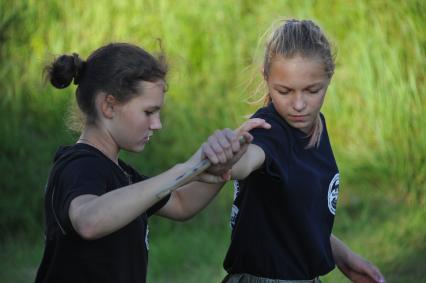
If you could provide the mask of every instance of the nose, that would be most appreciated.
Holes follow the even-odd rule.
[[[160,115],[156,114],[158,115],[153,115],[152,119],[151,117],[150,125],[150,129],[153,130],[158,130],[162,128],[162,124],[161,122]]]
[[[293,109],[297,111],[298,112],[300,112],[304,110],[306,106],[306,103],[304,95],[301,93],[299,92],[294,94],[293,103]]]

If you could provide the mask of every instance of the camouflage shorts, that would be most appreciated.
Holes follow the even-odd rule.
[[[317,277],[313,279],[309,280],[289,280],[271,279],[259,277],[248,274],[233,274],[225,277],[222,283],[321,283],[320,279]]]

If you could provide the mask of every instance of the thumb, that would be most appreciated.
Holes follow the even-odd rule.
[[[271,127],[272,126],[263,119],[259,118],[252,118],[248,120],[247,120],[236,129],[236,133],[239,134],[243,132],[247,132],[255,128],[259,128],[270,129]]]
[[[223,183],[227,181],[227,179],[223,177],[224,173],[222,176],[218,176],[204,172],[199,175],[199,181],[203,182],[208,183],[214,184]]]

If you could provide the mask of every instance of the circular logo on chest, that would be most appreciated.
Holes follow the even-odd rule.
[[[339,173],[337,173],[330,182],[328,192],[328,207],[330,212],[334,215],[335,215],[339,190]]]

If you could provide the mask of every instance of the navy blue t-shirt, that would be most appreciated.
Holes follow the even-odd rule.
[[[264,119],[272,125],[271,129],[254,129],[251,133],[254,138],[253,143],[262,148],[265,153],[265,163],[243,180],[234,182],[235,191],[231,217],[232,236],[231,243],[224,262],[224,267],[229,274],[246,273],[265,278],[288,280],[307,280],[330,272],[335,265],[331,250],[330,241],[339,187],[339,174],[329,140],[324,118],[320,115],[324,126],[319,147],[306,149],[309,139],[304,132],[290,126],[276,111],[272,103],[258,110],[253,116]]]
[[[78,235],[71,224],[68,214],[70,203],[75,197],[85,194],[101,195],[147,178],[139,174],[131,167],[120,160],[118,166],[97,149],[87,144],[76,144],[71,146],[60,148],[55,157],[55,163],[50,174],[45,194],[45,220],[46,230],[45,249],[35,282],[39,283],[54,282],[77,282],[81,283],[88,282],[135,282],[142,283],[146,281],[148,254],[148,229],[147,225],[148,217],[164,206],[170,196],[165,198],[120,230],[96,240],[85,240]]]

